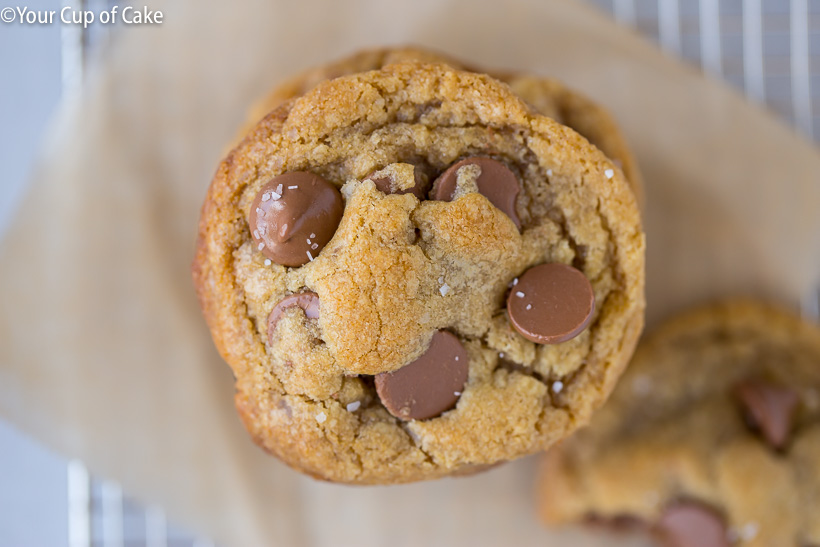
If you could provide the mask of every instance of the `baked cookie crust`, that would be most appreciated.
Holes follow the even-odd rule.
[[[598,148],[622,169],[639,203],[643,204],[643,182],[637,163],[625,139],[614,118],[607,110],[579,92],[568,88],[558,80],[507,71],[486,71],[463,63],[449,56],[418,47],[399,47],[366,50],[328,64],[308,70],[277,86],[250,110],[248,122],[241,132],[243,136],[255,123],[284,102],[304,94],[322,81],[346,75],[378,69],[390,64],[411,61],[446,64],[454,68],[479,73],[486,73],[499,80],[507,83],[515,94],[539,113],[573,129]]]

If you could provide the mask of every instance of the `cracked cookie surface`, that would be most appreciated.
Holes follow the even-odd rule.
[[[663,545],[687,546],[692,545],[807,546],[820,545],[820,409],[820,327],[779,308],[754,301],[727,301],[689,312],[670,321],[642,341],[620,383],[591,426],[546,454],[537,486],[541,517],[553,523],[586,521],[629,522],[652,531]],[[693,535],[698,529],[709,537]]]
[[[488,76],[455,70],[448,65],[405,62],[324,82],[300,98],[285,102],[264,118],[220,165],[204,203],[193,273],[200,301],[218,349],[236,374],[236,405],[255,442],[297,469],[326,480],[356,483],[398,483],[458,474],[532,453],[556,442],[587,421],[609,393],[629,358],[643,324],[644,242],[636,201],[622,173],[606,156],[573,131],[531,110],[503,84]],[[251,206],[263,186],[280,174],[301,171],[314,173],[342,190],[345,211],[334,235],[319,254],[302,266],[290,268],[270,262],[257,248],[247,225]],[[510,282],[532,265],[552,263],[572,264],[587,276],[595,296],[596,308],[588,328],[573,340],[555,345],[538,345],[522,337],[506,320],[505,300]],[[373,375],[398,370],[426,353],[434,332],[445,329],[457,337],[470,359],[467,380],[454,408],[430,419],[402,421],[389,413],[374,389]],[[413,187],[416,164],[436,175],[468,156],[490,157],[511,169],[522,187],[514,205],[522,228],[481,194],[469,188],[450,201],[420,200],[413,192],[386,194],[368,177],[377,172],[392,172],[397,188]],[[268,315],[285,297],[314,292],[320,301],[318,318],[309,318],[298,304],[278,310],[273,333],[268,333]]]
[[[251,109],[249,120],[250,124],[244,128],[243,135],[258,120],[284,102],[302,95],[323,81],[345,75],[378,69],[390,64],[409,61],[416,61],[428,63],[443,63],[457,69],[480,73],[486,73],[508,84],[513,92],[537,112],[573,129],[606,154],[624,173],[639,203],[643,201],[643,182],[638,166],[614,118],[606,109],[582,94],[567,87],[558,80],[514,72],[485,71],[465,64],[446,55],[417,47],[398,47],[366,50],[302,73],[277,86]]]

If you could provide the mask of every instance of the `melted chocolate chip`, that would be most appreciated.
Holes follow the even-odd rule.
[[[793,389],[777,385],[761,380],[748,380],[739,384],[736,388],[736,394],[742,405],[748,418],[761,433],[768,443],[775,449],[782,449],[787,443],[793,424],[794,415],[799,400],[798,395]]]
[[[512,287],[507,300],[507,312],[512,326],[523,336],[533,342],[544,344],[554,344],[563,342],[575,337],[585,329],[591,319],[595,306],[594,295],[591,285],[582,272],[564,264],[553,263],[539,265],[531,268],[519,277],[518,283]]]
[[[317,294],[313,292],[304,292],[287,296],[278,303],[276,305],[268,316],[267,325],[267,332],[270,339],[282,315],[286,309],[296,306],[300,307],[304,312],[306,317],[310,319],[317,319],[319,316],[319,310],[320,302]]]
[[[515,208],[516,199],[520,191],[520,184],[514,173],[499,161],[485,157],[471,157],[460,161],[450,167],[438,177],[434,184],[433,193],[433,199],[444,201],[451,201],[457,189],[457,175],[460,168],[469,165],[477,165],[480,169],[480,173],[476,181],[476,186],[479,192],[483,195],[497,208],[509,216],[519,230],[521,229],[521,223]]]
[[[250,212],[249,223],[254,243],[262,254],[279,264],[293,267],[302,265],[316,258],[335,233],[343,214],[344,206],[341,194],[337,188],[319,176],[308,172],[292,172],[275,177],[262,188],[254,200]]]
[[[418,359],[396,371],[377,375],[375,379],[376,391],[386,409],[394,416],[403,420],[421,420],[435,417],[455,406],[467,381],[469,368],[469,357],[466,350],[456,336],[445,330],[440,330],[434,334],[427,351]]]
[[[686,501],[673,504],[666,508],[655,526],[655,531],[664,547],[729,547],[730,543],[727,537],[727,530],[722,517],[709,507],[696,502]]]
[[[365,178],[372,181],[379,190],[385,194],[404,194],[411,193],[421,200],[425,199],[430,186],[430,180],[427,173],[427,169],[421,165],[414,165],[414,180],[415,184],[410,188],[402,189],[398,188],[394,179],[389,173],[382,173],[378,175],[374,172]]]

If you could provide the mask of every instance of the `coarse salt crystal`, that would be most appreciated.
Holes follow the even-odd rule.
[[[327,418],[326,414],[323,412],[319,412],[315,417],[316,421],[321,424],[325,422]]]
[[[459,361],[459,356],[456,355],[454,358],[455,361]]]
[[[306,251],[306,253],[310,261],[312,262],[314,259],[310,252],[311,251]]]
[[[442,296],[444,296],[450,291],[450,287],[445,282],[440,288],[440,292]]]
[[[652,382],[647,376],[643,375],[637,375],[633,380],[632,384],[633,392],[638,395],[641,396],[647,395],[651,390],[652,386]]]
[[[513,286],[517,285],[519,281],[518,277],[514,278],[513,282]]]
[[[552,169],[548,169],[546,173],[547,173],[547,176],[551,176],[553,175],[553,171]]]
[[[258,230],[254,230],[253,235],[253,236],[255,239],[259,239],[259,234]]]
[[[263,243],[259,243],[258,248],[259,251],[263,250],[265,248],[265,244]]]
[[[758,533],[759,529],[759,525],[755,522],[749,522],[743,526],[740,532],[741,538],[746,541],[750,541],[756,537]]]
[[[256,208],[256,212],[258,216],[264,217],[265,215],[265,211],[260,208]]]
[[[462,392],[456,391],[454,393],[455,396],[461,396]]]
[[[563,382],[559,381],[555,381],[552,385],[552,389],[554,393],[560,393],[562,390],[564,386]]]
[[[299,187],[296,185],[292,185],[294,186],[288,186],[288,189],[296,189]]]
[[[517,297],[522,298],[526,297],[525,296],[525,293],[521,292],[522,291],[518,291],[515,293]]]
[[[279,193],[273,192],[272,191],[271,196],[273,200],[278,200],[283,196]]]
[[[309,237],[311,238],[315,238],[316,236],[316,234],[315,233],[311,233]]]
[[[346,408],[348,412],[354,412],[359,409],[361,405],[361,401],[357,401],[347,404]]]
[[[262,196],[261,201],[264,202],[265,202],[271,199],[271,194],[269,193],[264,193]]]
[[[532,305],[530,304],[529,304],[526,306],[526,310],[530,310],[532,309]]]
[[[311,245],[311,249],[316,250],[318,247],[318,243],[314,243]]]
[[[604,173],[607,178],[608,179],[609,179],[613,178],[614,174],[614,170],[610,169],[606,169]]]
[[[277,185],[276,192],[281,198],[281,196],[283,193],[283,186],[281,183]]]
[[[266,266],[270,266],[272,263],[273,262],[269,259],[265,259],[264,264]]]

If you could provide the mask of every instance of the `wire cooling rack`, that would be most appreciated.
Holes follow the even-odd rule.
[[[611,15],[618,23],[633,28],[672,55],[681,57],[713,76],[727,80],[754,101],[767,106],[809,139],[820,141],[820,0],[587,0]],[[163,508],[142,506],[125,496],[117,483],[90,477],[83,463],[75,460],[68,463],[69,543],[71,547],[189,547],[207,547],[213,544],[167,523]],[[62,77],[64,93],[74,93],[82,83],[85,65],[93,50],[108,39],[106,25],[93,25],[85,29],[78,25],[62,25]],[[125,2],[108,0],[63,0],[63,5],[97,12]],[[804,300],[804,314],[818,318],[818,297],[815,293]]]

